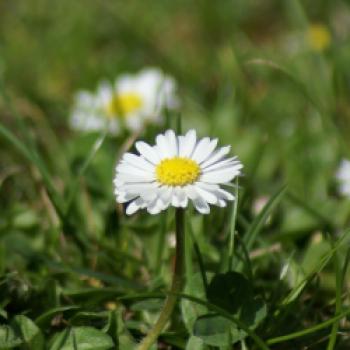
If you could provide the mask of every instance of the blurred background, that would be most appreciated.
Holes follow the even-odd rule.
[[[350,217],[350,200],[340,195],[335,175],[341,159],[350,157],[350,1],[341,0],[265,0],[127,1],[1,0],[0,5],[0,118],[2,127],[16,136],[20,143],[0,134],[0,262],[2,307],[12,315],[27,310],[36,317],[46,310],[62,303],[61,294],[64,288],[116,286],[127,289],[142,281],[155,288],[168,284],[171,244],[164,255],[160,254],[157,234],[159,218],[140,214],[137,218],[125,219],[120,208],[116,211],[112,183],[115,163],[125,141],[118,137],[108,137],[93,156],[83,174],[81,170],[99,135],[70,131],[68,122],[75,92],[82,89],[94,91],[102,79],[113,81],[119,74],[138,71],[147,66],[159,67],[176,79],[179,89],[183,130],[195,127],[201,136],[219,137],[220,143],[232,145],[232,151],[244,163],[244,177],[240,180],[241,190],[239,228],[242,232],[270,197],[283,185],[288,184],[287,194],[273,217],[264,227],[260,244],[283,244],[275,259],[269,256],[257,269],[261,285],[279,273],[279,269],[290,255],[307,270],[316,264],[328,246],[323,244],[316,251],[311,243],[320,242],[319,232],[337,234],[348,225]],[[222,236],[210,231],[210,223],[216,227],[217,218],[226,219],[228,213],[215,210],[209,218],[193,216],[193,224],[207,266],[213,270],[221,263],[220,257],[225,246]],[[327,294],[334,286],[334,275],[331,270],[322,281]],[[155,126],[139,136],[151,140],[162,126]],[[60,210],[60,204],[74,193],[69,213]],[[30,300],[37,295],[43,296],[36,311],[30,306]],[[63,293],[64,304],[82,296]],[[105,294],[96,298],[96,305],[111,297]],[[47,285],[55,286],[55,293],[44,291]],[[165,266],[159,272],[157,265],[163,261]],[[219,230],[228,228],[223,219]],[[121,280],[108,279],[107,273]]]

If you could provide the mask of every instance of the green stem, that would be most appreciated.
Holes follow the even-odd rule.
[[[228,266],[228,271],[232,271],[233,267],[234,254],[235,246],[235,237],[236,223],[237,217],[238,197],[239,193],[238,192],[239,183],[238,182],[238,177],[236,178],[235,189],[235,197],[232,208],[231,218],[230,225],[229,239]]]
[[[172,314],[178,298],[177,294],[181,292],[183,285],[184,259],[184,244],[185,240],[184,233],[184,210],[177,207],[175,216],[176,228],[176,245],[175,264],[171,288],[170,293],[167,297],[160,314],[158,319],[156,323],[145,338],[142,341],[137,350],[148,350],[155,342],[170,318]]]

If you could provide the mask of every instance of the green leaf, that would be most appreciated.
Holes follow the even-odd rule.
[[[4,350],[7,349],[13,348],[22,344],[24,344],[22,340],[14,330],[14,329],[9,326],[3,325],[4,326],[0,326],[0,349]]]
[[[255,298],[255,299],[248,302],[244,304],[241,313],[241,320],[251,328],[254,329],[263,321],[267,314],[267,309],[266,305],[263,300],[259,297]]]
[[[72,327],[74,328],[67,329],[59,333],[54,336],[51,343],[50,350],[104,350],[113,349],[114,343],[110,336],[106,334],[101,331],[91,327]]]
[[[148,299],[136,303],[131,306],[131,310],[134,311],[145,311],[158,312],[161,308],[164,303],[165,302],[161,299]]]
[[[205,350],[203,341],[199,338],[195,336],[191,336],[188,341],[186,345],[186,346],[185,350]]]
[[[232,272],[223,273],[215,275],[208,287],[208,300],[212,303],[222,308],[227,310],[231,313],[234,314],[238,312],[244,302],[252,300],[253,298],[253,291],[252,287],[250,283],[242,274],[236,272],[230,271]]]
[[[42,349],[44,345],[44,340],[42,334],[40,330],[32,320],[23,315],[16,316],[11,324],[18,330],[24,344],[28,345],[29,348],[34,349]]]
[[[0,349],[8,349],[16,347],[20,345],[25,345],[31,349],[43,349],[44,343],[43,337],[41,332],[39,328],[35,324],[35,323],[25,316],[21,315],[17,315],[13,320],[10,325],[0,326]]]
[[[8,315],[6,311],[4,309],[0,308],[0,316],[4,318],[5,319],[7,319]]]
[[[233,344],[245,338],[247,334],[244,330],[240,329],[226,318],[217,314],[207,314],[198,318],[195,323],[193,329],[193,334],[201,339],[205,344],[215,346],[226,346],[230,344]],[[255,329],[266,316],[267,312],[265,303],[261,299],[257,298],[243,304],[240,314],[236,316],[246,325],[251,329]]]
[[[208,287],[208,301],[229,312],[251,329],[256,328],[261,321],[266,317],[266,307],[264,302],[259,298],[254,298],[253,289],[250,283],[242,274],[235,272],[229,272],[215,275]],[[203,340],[203,343],[214,346],[227,346],[243,339],[247,336],[246,332],[240,329],[226,318],[216,313],[209,313],[211,314],[202,315],[197,318],[193,327],[193,334]]]
[[[186,299],[181,299],[181,306],[182,318],[188,331],[192,333],[194,323],[199,316],[207,313],[208,311],[206,307],[202,305],[198,304]],[[184,291],[189,294],[195,296],[199,298],[205,298],[205,293],[202,279],[200,273],[197,273],[192,276],[192,278],[187,281]]]
[[[107,325],[104,327],[104,331],[109,334],[115,343],[116,349],[125,350],[133,350],[137,347],[124,323],[122,315],[124,311],[124,307],[118,307],[118,310],[110,311]]]
[[[69,306],[57,307],[49,310],[41,315],[35,320],[36,324],[37,324],[42,327],[50,322],[55,315],[68,311],[74,310],[75,311],[81,308],[78,306],[76,306],[72,305],[74,306]]]
[[[193,332],[194,335],[202,340],[205,344],[215,346],[224,346],[230,343],[230,336],[231,322],[225,318],[221,316],[214,314],[207,314],[209,315],[200,316],[196,321],[194,325]]]

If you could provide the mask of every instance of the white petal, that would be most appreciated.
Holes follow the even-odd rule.
[[[130,201],[138,197],[139,197],[139,195],[134,193],[126,193],[122,192],[120,193],[116,191],[115,190],[116,198],[117,202],[120,203],[125,203]]]
[[[217,205],[220,207],[222,207],[222,208],[227,206],[227,204],[225,200],[220,200],[220,198]]]
[[[170,204],[173,189],[172,187],[166,186],[165,186],[164,185],[159,187],[159,197],[161,201],[162,201],[164,205],[169,205],[169,202]]]
[[[210,211],[209,205],[207,203],[199,194],[194,185],[188,185],[184,187],[184,189],[189,199],[190,198],[191,199],[195,207],[200,213],[205,214],[209,213]]]
[[[127,192],[135,194],[139,194],[143,192],[155,192],[158,186],[157,184],[153,182],[154,183],[127,183],[120,186],[119,190],[125,192]]]
[[[208,155],[206,151],[210,143],[210,138],[208,137],[204,137],[206,138],[202,138],[197,144],[191,157],[191,159],[195,160],[198,164],[201,160],[205,159]]]
[[[132,164],[134,166],[139,168],[150,172],[154,171],[154,165],[153,165],[144,158],[131,153],[125,153],[123,157],[123,160],[128,163]]]
[[[116,187],[117,187],[121,186],[125,183],[122,181],[116,176],[113,181],[113,183],[115,186]]]
[[[172,197],[172,201],[171,202],[174,207],[184,207],[186,206],[188,201],[187,198],[185,191],[180,187],[175,187],[173,191]]]
[[[180,187],[178,191],[179,205],[179,206],[183,208],[187,207],[188,203],[188,198],[186,192],[183,187]]]
[[[344,184],[340,184],[339,189],[340,193],[346,196],[350,195],[350,184],[348,183],[342,183]]]
[[[148,176],[148,177],[131,174],[125,173],[118,173],[116,176],[118,181],[120,181],[124,183],[146,183],[153,182],[154,180],[154,176],[152,175]]]
[[[128,174],[138,176],[142,178],[143,177],[146,179],[151,178],[155,179],[154,175],[154,171],[149,171],[143,170],[132,165],[128,163],[122,162],[124,163],[119,163],[116,168],[117,173],[124,174]]]
[[[184,135],[181,142],[179,142],[179,156],[182,157],[191,157],[192,154],[195,146],[196,144],[196,131],[192,129],[193,130],[189,130],[185,136]]]
[[[350,181],[350,161],[346,160],[342,160],[342,161],[338,169],[336,176],[338,180]]]
[[[218,139],[210,140],[210,138],[203,138],[198,144],[191,158],[197,162],[199,164],[208,159],[216,147],[217,145]]]
[[[197,211],[202,214],[206,214],[210,213],[210,209],[208,204],[205,200],[198,196],[197,198],[193,199],[193,203]]]
[[[143,111],[139,110],[137,110],[132,113],[127,114],[126,117],[125,124],[128,129],[135,132],[141,131],[144,125],[144,120],[142,117],[141,112]]]
[[[137,141],[139,142],[136,142],[135,146],[139,153],[147,160],[154,164],[155,164],[159,163],[160,159],[159,155],[155,152],[154,148],[142,141]]]
[[[127,215],[131,215],[133,214],[140,209],[141,209],[144,204],[143,200],[140,198],[138,198],[132,202],[127,206],[126,213]]]
[[[210,204],[215,204],[218,202],[218,198],[217,197],[213,192],[205,190],[197,185],[196,190],[200,196],[202,198],[207,202]]]
[[[206,190],[211,191],[215,191],[220,188],[218,184],[206,183],[198,181],[195,184],[196,187],[200,187]]]
[[[167,141],[167,138],[162,134],[156,136],[156,143],[157,149],[162,159],[165,158],[170,158],[172,155],[172,153]]]
[[[240,174],[239,170],[229,168],[228,170],[222,170],[214,171],[206,173],[203,173],[200,178],[200,181],[211,183],[218,183],[216,184],[229,182],[238,175]]]
[[[208,166],[208,168],[201,170],[202,174],[209,174],[213,172],[222,172],[229,171],[229,170],[237,172],[240,174],[243,167],[244,166],[240,163],[238,162],[234,162],[221,166],[214,166],[214,164],[212,169],[210,166],[210,170]]]
[[[195,187],[194,185],[188,185],[183,188],[186,193],[189,199],[190,198],[192,200],[198,197],[198,193],[196,192]]]
[[[151,214],[153,215],[157,214],[162,211],[162,202],[158,199],[160,198],[156,198],[156,199],[149,203],[148,203],[147,207],[147,211]]]
[[[170,157],[173,157],[178,156],[178,141],[176,136],[173,130],[167,130],[165,134],[165,136],[167,140]]]
[[[209,171],[222,168],[236,164],[241,164],[237,159],[237,157],[231,157],[231,158],[220,160],[202,169],[205,171]],[[243,166],[244,165],[241,165],[241,169]]]
[[[215,192],[220,198],[221,199],[232,201],[236,199],[235,198],[231,193],[220,188],[221,189],[219,189]]]
[[[226,156],[230,151],[231,147],[232,146],[226,146],[219,149],[215,152],[206,160],[201,164],[201,168],[203,169],[208,166],[215,163]]]

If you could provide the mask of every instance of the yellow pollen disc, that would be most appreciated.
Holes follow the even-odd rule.
[[[331,40],[331,35],[328,29],[325,25],[319,24],[314,24],[309,27],[308,34],[308,40],[311,47],[313,49],[316,51],[322,51],[326,49],[330,46]]]
[[[135,93],[124,93],[126,94],[115,95],[107,105],[106,110],[107,115],[111,118],[115,116],[126,117],[131,113],[137,111],[142,105],[142,100],[140,95]]]
[[[198,178],[200,174],[200,168],[198,164],[194,161],[192,159],[179,157],[170,158],[164,159],[157,165],[156,170],[156,174],[157,180],[161,183],[165,185],[174,186],[184,186],[191,183],[195,182]]]

